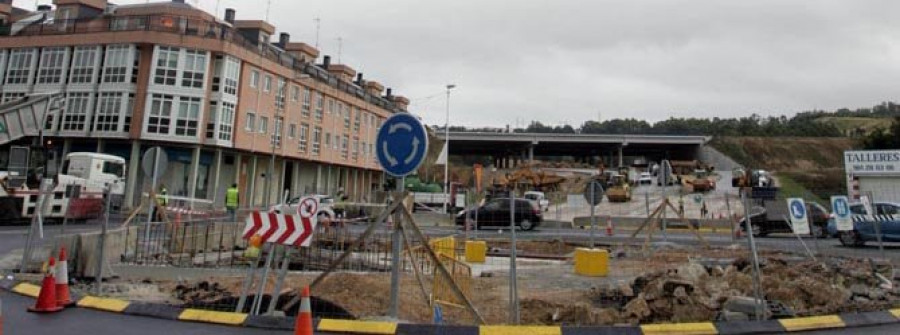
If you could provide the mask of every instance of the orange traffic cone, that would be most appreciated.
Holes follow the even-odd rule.
[[[67,307],[74,305],[74,302],[71,298],[68,281],[67,253],[64,246],[60,248],[59,261],[55,269],[56,297],[58,306]]]
[[[310,291],[307,285],[303,290],[301,296],[301,305],[296,320],[294,335],[313,335],[313,325],[310,298]]]
[[[35,306],[27,308],[29,312],[42,313],[49,313],[58,312],[64,308],[57,305],[56,294],[56,285],[53,273],[55,264],[55,259],[51,256],[48,270],[42,282],[41,288]]]
[[[606,228],[606,232],[607,236],[613,236],[613,229],[611,217],[612,216],[608,217]]]

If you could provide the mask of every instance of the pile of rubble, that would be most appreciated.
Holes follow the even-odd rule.
[[[757,307],[753,294],[752,268],[746,260],[738,259],[726,265],[698,262],[691,262],[672,269],[652,272],[637,278],[629,285],[623,283],[607,289],[591,292],[597,302],[624,301],[618,321],[631,323],[704,321],[717,320],[743,320],[752,319]],[[769,258],[761,260],[762,288],[766,305],[762,310],[767,318],[828,314],[837,312],[875,310],[892,306],[900,300],[900,289],[890,279],[893,270],[889,267],[880,267],[866,261],[850,260],[833,260],[831,264],[793,259]]]

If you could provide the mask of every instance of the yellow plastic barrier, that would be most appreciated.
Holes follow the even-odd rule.
[[[465,248],[465,258],[467,262],[472,263],[484,263],[486,259],[487,246],[485,241],[466,241]]]
[[[446,256],[450,258],[456,259],[456,241],[454,237],[448,235],[448,237],[433,239],[429,242],[430,245],[436,254]]]
[[[603,249],[594,249],[578,248],[575,252],[575,273],[579,275],[597,277],[604,277],[608,275],[609,269],[609,254],[607,250]]]

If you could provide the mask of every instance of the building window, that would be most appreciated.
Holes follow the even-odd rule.
[[[2,103],[6,103],[7,102],[21,99],[25,97],[26,93],[27,92],[4,92],[3,95]]]
[[[69,83],[74,84],[86,84],[93,83],[94,81],[95,66],[97,58],[97,47],[89,47],[79,46],[74,49],[73,55],[72,68]]]
[[[320,122],[323,120],[324,114],[324,98],[322,94],[317,92],[316,97],[316,103],[315,120]]]
[[[276,148],[281,146],[283,123],[283,118],[276,116],[274,119],[274,127],[272,137],[272,143]]]
[[[286,100],[286,90],[287,86],[284,78],[278,78],[277,88],[276,93],[275,104],[277,109],[282,110],[284,109]]]
[[[354,138],[353,145],[352,158],[353,160],[357,160],[359,155],[359,147],[360,143],[358,139],[356,138]]]
[[[368,156],[367,145],[366,141],[363,141],[361,145],[361,148],[363,157],[367,157]]]
[[[134,106],[134,100],[135,94],[132,93],[128,95],[128,99],[126,103],[126,108],[123,114],[124,115],[123,132],[130,132],[130,127],[131,125]]]
[[[294,85],[292,87],[292,91],[291,98],[292,102],[298,102],[300,98],[300,89],[298,86]]]
[[[112,46],[107,46],[103,74],[103,83],[126,83],[127,73],[133,62],[132,57],[132,51],[129,45],[116,45]]]
[[[248,112],[247,115],[245,127],[245,131],[252,132],[255,128],[255,123],[256,117],[255,113],[251,112]]]
[[[259,122],[258,132],[261,133],[267,133],[268,131],[268,118],[264,116],[261,116]]]
[[[293,124],[293,123],[289,125],[288,131],[288,135],[289,139],[292,139],[296,137],[296,124]]]
[[[198,50],[185,50],[185,67],[182,76],[182,87],[195,88],[203,88],[204,84],[204,74],[207,69],[206,52]]]
[[[41,55],[37,79],[37,84],[59,84],[63,82],[63,76],[67,51],[67,48],[63,47],[53,47],[51,48],[44,48]]]
[[[330,148],[331,146],[331,133],[326,133],[325,136],[325,143],[324,143],[326,148]]]
[[[216,138],[215,134],[217,119],[216,120],[217,112],[217,107],[218,103],[215,101],[210,101],[207,121],[206,132],[206,138],[211,139]]]
[[[353,129],[355,132],[359,132],[361,124],[362,111],[355,107],[351,109],[354,110],[354,118]]]
[[[250,87],[254,88],[258,88],[260,74],[258,70],[251,70],[250,85]]]
[[[304,87],[303,92],[303,100],[302,104],[301,113],[302,116],[307,118],[310,116],[311,112],[311,93],[312,93],[310,89]]]
[[[350,129],[351,123],[351,117],[349,107],[348,109],[346,105],[343,104],[339,104],[341,113],[344,117],[344,128],[346,129]]]
[[[303,123],[300,127],[299,151],[299,152],[304,153],[308,152],[307,151],[309,131],[309,125],[305,123]]]
[[[349,154],[349,136],[347,135],[343,135],[341,143],[341,154],[342,158],[346,160],[348,158]]]
[[[264,92],[266,92],[267,93],[271,91],[272,81],[272,77],[268,75],[267,74],[264,78]]]
[[[224,93],[232,95],[237,95],[237,88],[239,80],[240,74],[240,62],[235,58],[229,56],[225,58],[225,71],[224,86]]]
[[[6,80],[6,84],[29,84],[34,58],[34,49],[14,49],[10,51]]]
[[[174,98],[172,95],[158,94],[152,94],[150,111],[147,128],[147,133],[168,135],[170,128],[172,111],[174,102]]]
[[[175,135],[182,136],[197,136],[201,102],[201,98],[181,97],[179,99],[179,107],[176,120]]]
[[[99,95],[97,104],[94,128],[94,131],[101,132],[114,132],[118,131],[119,120],[122,108],[123,93],[113,92],[104,92]]]
[[[172,47],[158,46],[157,61],[154,79],[154,83],[160,85],[175,86],[176,82],[178,67],[178,61],[180,50],[179,48]]]
[[[219,140],[228,141],[232,141],[232,134],[234,121],[235,111],[235,104],[227,102],[222,102],[222,107],[220,111],[219,130],[218,136]]]
[[[312,140],[312,154],[317,156],[320,152],[321,138],[322,128],[320,127],[315,127],[313,131]]]
[[[69,93],[62,122],[61,130],[66,131],[86,131],[88,122],[87,122],[92,95],[91,93]]]

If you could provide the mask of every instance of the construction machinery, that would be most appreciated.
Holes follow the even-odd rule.
[[[716,186],[716,182],[715,178],[711,173],[706,170],[700,169],[696,169],[692,177],[684,179],[692,188],[693,192],[706,192],[710,191],[715,190]]]
[[[606,193],[607,199],[611,202],[627,202],[631,201],[632,197],[632,189],[627,177],[621,174],[616,174],[611,177],[610,185],[607,189]]]
[[[509,173],[506,177],[499,177],[498,184],[502,186],[511,185],[515,185],[520,189],[535,190],[550,191],[558,188],[561,183],[565,181],[565,178],[559,176],[539,169],[531,165],[526,165]]]
[[[741,168],[736,168],[732,170],[732,187],[774,187],[774,182],[772,176],[767,170],[752,170]]]

